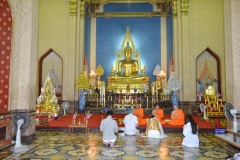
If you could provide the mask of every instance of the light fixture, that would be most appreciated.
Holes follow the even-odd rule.
[[[159,76],[161,80],[165,78],[166,76],[166,75],[163,71],[162,69],[159,75]]]
[[[163,71],[162,69],[160,72],[160,74],[158,74],[159,79],[160,83],[160,87],[162,87],[162,80],[165,79],[166,75]]]
[[[94,79],[96,77],[96,73],[92,70],[93,71],[89,74],[90,78],[90,79]]]

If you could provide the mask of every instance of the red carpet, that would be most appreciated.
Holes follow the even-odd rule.
[[[49,119],[48,124],[48,126],[41,125],[37,125],[37,127],[38,129],[43,128],[65,128],[69,126],[72,122],[72,120],[73,114],[68,114],[67,116],[63,117],[62,118],[60,115],[58,120]],[[89,120],[89,127],[92,128],[99,128],[101,120],[105,118],[107,116],[104,114],[93,114]],[[213,126],[211,121],[207,121],[203,120],[202,119],[195,115],[193,115],[193,117],[196,123],[198,124],[199,130],[202,129],[214,129],[215,127]],[[117,120],[119,128],[124,126],[124,124],[120,123],[119,118],[124,118],[125,114],[114,114],[113,117],[114,118]],[[78,124],[79,120],[82,124],[84,120],[84,118],[86,118],[85,114],[79,114],[77,118],[76,119],[76,124]],[[171,125],[165,124],[164,123],[163,128],[167,128],[178,129],[182,128],[184,126],[173,126]],[[170,119],[170,114],[165,114],[164,119]],[[150,114],[145,114],[144,118],[149,118],[150,116]],[[146,128],[146,126],[139,126],[139,128]],[[217,127],[220,128],[226,128],[224,127]]]

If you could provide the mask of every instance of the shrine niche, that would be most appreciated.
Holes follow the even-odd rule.
[[[111,74],[108,78],[108,90],[112,90],[115,93],[134,93],[134,90],[136,87],[139,93],[143,93],[143,87],[144,85],[148,85],[149,79],[149,77],[145,75],[146,71],[146,66],[141,65],[140,55],[140,51],[136,52],[135,46],[131,36],[130,33],[129,27],[127,27],[127,30],[121,46],[120,52],[119,54],[117,50],[116,52],[116,56],[117,56],[115,64],[112,65],[111,70]]]
[[[220,65],[220,61],[218,56],[212,51],[208,48],[198,56],[196,60],[197,81],[197,95],[198,101],[201,101],[203,99],[200,97],[206,98],[206,96],[213,98],[217,97],[217,98],[221,96],[221,92]],[[211,88],[211,92],[210,90]]]
[[[41,57],[39,61],[39,93],[40,95],[41,88],[44,84],[44,82],[48,75],[50,77],[53,83],[55,90],[56,95],[58,99],[58,100],[62,100],[62,84],[63,76],[62,78],[63,70],[63,61],[62,59],[54,50],[50,49],[42,56]]]

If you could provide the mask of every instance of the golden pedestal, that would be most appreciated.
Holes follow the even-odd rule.
[[[143,93],[143,91],[142,89],[144,84],[148,84],[149,80],[149,77],[145,76],[141,76],[125,77],[115,76],[117,75],[108,77],[108,84],[111,84],[112,89],[113,87],[113,92],[116,93],[134,93],[134,88],[136,88],[138,93]],[[127,89],[129,86],[129,91],[127,91]]]

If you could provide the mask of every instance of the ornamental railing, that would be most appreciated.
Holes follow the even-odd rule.
[[[156,104],[160,104],[160,108],[167,109],[171,108],[171,99],[172,95],[155,95],[140,93],[135,94],[135,93],[130,94],[114,93],[113,94],[99,95],[100,94],[90,95],[86,95],[85,100],[85,108],[88,109],[99,109],[103,108],[107,106],[112,109],[117,110],[125,110],[126,108],[127,107],[134,108],[136,104],[140,104],[142,108],[151,109],[153,109]]]

